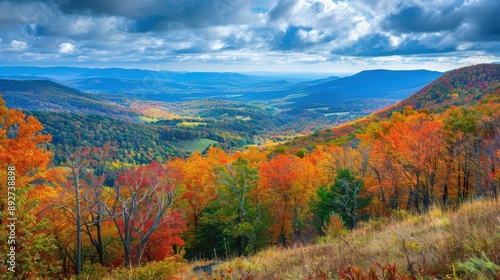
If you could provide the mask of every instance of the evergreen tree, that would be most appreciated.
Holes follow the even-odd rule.
[[[364,191],[363,186],[363,180],[354,176],[349,169],[340,169],[338,172],[333,185],[328,188],[324,186],[320,186],[317,191],[317,200],[313,201],[312,210],[317,219],[317,225],[320,229],[326,221],[327,223],[332,212],[340,214],[344,222],[352,229],[356,228],[362,210],[369,205],[371,198],[363,195]]]

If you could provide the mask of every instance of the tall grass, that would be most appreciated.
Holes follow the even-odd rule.
[[[483,277],[500,277],[496,268],[500,263],[500,202],[492,200],[483,200],[464,204],[457,211],[444,211],[436,207],[424,215],[413,215],[403,212],[394,213],[393,218],[382,218],[361,224],[358,229],[346,234],[341,234],[330,237],[315,245],[301,246],[286,249],[270,248],[248,258],[237,258],[214,267],[212,276],[191,272],[182,277],[188,279],[340,279],[340,272],[349,267],[367,271],[378,271],[377,266],[382,269],[386,263],[391,269],[397,267],[399,273],[422,279],[446,278],[451,279],[491,279]]]

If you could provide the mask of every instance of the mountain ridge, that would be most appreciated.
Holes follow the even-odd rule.
[[[92,94],[80,91],[52,81],[46,80],[16,80],[0,79],[0,91],[8,106],[12,108],[18,108],[27,110],[61,112],[103,115],[115,117],[126,120],[132,121],[135,114],[131,112],[123,106],[96,98]]]
[[[325,94],[331,92],[345,94],[355,94],[357,98],[359,94],[365,94],[364,98],[372,92],[400,90],[422,87],[439,77],[443,73],[439,72],[426,70],[393,70],[379,69],[377,70],[365,70],[354,75],[329,81],[312,87],[307,90],[314,94]],[[392,95],[390,96],[375,96],[381,98],[393,98],[396,96]],[[399,95],[395,97],[401,97]]]
[[[500,64],[480,64],[459,68],[448,72],[438,78],[417,92],[396,104],[380,110],[360,119],[333,127],[308,135],[297,138],[283,145],[285,147],[296,149],[307,146],[311,143],[321,144],[333,142],[342,145],[355,138],[356,131],[361,131],[372,122],[379,122],[385,119],[389,119],[394,112],[402,112],[406,106],[412,106],[416,110],[430,110],[436,113],[441,113],[453,107],[460,106],[464,106],[469,107],[474,106],[483,100],[490,99],[491,96],[500,94]],[[457,89],[462,89],[461,91],[444,93],[438,90],[443,85],[447,85],[447,90],[451,91]],[[474,78],[469,72],[480,74],[488,83],[483,83],[481,79]],[[453,104],[447,101],[453,100],[455,92],[460,98]],[[500,100],[494,100],[490,102],[500,103]],[[452,82],[456,82],[453,87],[449,87]]]

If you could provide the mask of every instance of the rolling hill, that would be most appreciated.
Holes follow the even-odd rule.
[[[194,94],[196,98],[211,97],[206,94],[233,94],[234,92],[249,93],[248,98],[254,98],[259,97],[252,93],[260,92],[260,86],[254,86],[263,83],[276,84],[279,88],[283,88],[282,79],[278,77],[270,77],[224,72],[183,72],[155,71],[135,69],[109,68],[105,69],[93,68],[55,67],[44,68],[38,67],[0,67],[0,77],[8,79],[29,80],[34,78],[39,79],[48,79],[81,90],[94,92],[131,94],[138,94],[140,98],[148,99],[148,95],[155,94],[155,100],[170,101],[178,101],[182,96]],[[290,85],[295,86],[292,82]]]
[[[0,77],[19,80],[40,79],[47,79],[84,91],[113,94],[117,94],[138,99],[171,102],[209,98],[256,102],[260,101],[278,103],[281,108],[312,108],[320,106],[331,106],[331,112],[342,111],[347,107],[354,107],[350,111],[357,112],[372,111],[404,98],[417,91],[440,75],[442,73],[422,70],[410,71],[398,71],[380,70],[364,71],[352,76],[341,78],[333,76],[314,80],[298,80],[285,74],[243,74],[227,72],[178,72],[112,68],[104,69],[76,68],[72,67],[0,67]],[[375,105],[353,106],[364,102],[359,99],[370,99],[370,103]]]
[[[95,98],[92,94],[73,89],[54,82],[46,80],[31,80],[25,81],[0,79],[0,91],[8,106],[12,108],[21,108],[25,110],[44,111],[60,112],[77,113],[91,115],[105,115],[131,121],[135,115],[126,108],[122,106]]]

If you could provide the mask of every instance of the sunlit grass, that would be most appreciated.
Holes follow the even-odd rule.
[[[190,127],[194,127],[207,125],[207,123],[203,122],[192,122],[184,121],[176,124],[178,125],[176,126]]]
[[[192,153],[196,151],[202,151],[206,149],[210,145],[218,143],[219,142],[210,139],[200,138],[201,139],[187,140],[181,140],[177,142],[172,142],[172,144],[185,151],[188,152]]]
[[[252,275],[253,279],[333,279],[339,279],[341,275],[337,272],[350,264],[367,270],[378,263],[397,264],[399,272],[409,274],[409,270],[413,270],[419,278],[430,279],[436,275],[459,279],[470,279],[463,271],[453,271],[455,265],[484,256],[492,263],[500,264],[500,202],[492,200],[465,203],[458,211],[445,211],[435,207],[425,215],[414,215],[406,214],[404,219],[398,219],[396,213],[393,217],[370,221],[360,225],[359,229],[347,234],[331,239],[322,240],[314,245],[286,248],[269,248],[249,257],[236,258],[214,267],[214,274],[219,275],[224,279],[230,276],[237,280],[237,275]],[[185,279],[190,279],[188,274]]]

